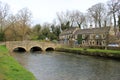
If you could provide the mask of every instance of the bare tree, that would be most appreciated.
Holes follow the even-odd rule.
[[[120,12],[118,15],[118,21],[119,33],[120,31]]]
[[[93,27],[93,23],[94,21],[90,14],[88,13],[86,13],[85,18],[86,18],[85,21],[88,26],[89,27]]]
[[[112,14],[113,16],[114,24],[115,34],[117,30],[116,29],[116,14],[120,9],[120,0],[109,0],[107,4],[109,9],[109,14]]]
[[[66,12],[60,12],[62,13],[57,13],[57,17],[60,24],[61,30],[64,30],[70,27],[70,22],[68,16],[68,12],[64,13]]]
[[[17,15],[10,15],[7,21],[7,28],[5,30],[5,36],[6,40],[11,40],[15,41],[19,40],[23,40],[23,29],[21,26],[21,20],[19,20]],[[31,31],[31,29],[27,26],[23,27],[25,28],[24,31],[25,30],[27,35],[24,37],[28,37],[28,35]]]
[[[96,27],[98,27],[98,25],[101,29],[102,25],[101,27],[102,19],[102,18],[105,12],[105,8],[103,3],[99,3],[92,6],[92,7],[88,9],[88,15],[89,13],[92,18],[93,18],[95,26]]]
[[[17,21],[16,16],[12,15],[10,15],[7,21],[7,28],[5,30],[5,34],[6,40],[15,40],[16,41],[18,36],[17,23]]]
[[[81,30],[81,26],[85,21],[85,15],[81,12],[80,11],[76,11],[74,15],[75,20],[75,24],[76,22],[78,26]]]
[[[69,21],[70,27],[73,27],[74,25],[75,20],[75,16],[76,12],[74,11],[67,11],[67,20]]]
[[[119,33],[120,31],[120,8],[117,13],[118,17],[118,21]],[[118,7],[119,9],[120,7],[120,3]]]
[[[28,36],[26,35],[29,34],[29,29],[28,29],[30,25],[31,21],[31,19],[32,15],[30,10],[26,8],[21,9],[18,13],[17,16],[17,17],[19,21],[19,26],[21,27],[22,31],[22,40],[26,40],[24,39]]]
[[[1,27],[0,31],[3,32],[3,28],[5,24],[4,23],[6,19],[7,15],[8,17],[9,11],[9,5],[5,3],[0,2],[0,29]]]
[[[77,27],[81,28],[81,26],[85,20],[85,17],[83,13],[77,10],[73,10],[75,11],[68,11],[60,13],[57,13],[57,16],[60,23],[63,31],[64,29],[63,28],[65,28],[65,29],[70,27],[79,26]]]

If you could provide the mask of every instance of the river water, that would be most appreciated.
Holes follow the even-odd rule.
[[[59,52],[45,52],[41,54],[33,53],[29,53],[21,54],[15,53],[14,56],[17,61],[27,69],[33,73],[37,80],[120,80],[120,61],[108,59],[103,58],[95,57],[80,55],[73,54],[69,53]]]

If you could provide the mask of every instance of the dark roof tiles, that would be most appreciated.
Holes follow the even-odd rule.
[[[61,36],[64,35],[73,34],[73,33],[77,27],[72,27],[68,29],[66,29],[60,34]]]
[[[96,33],[94,34],[104,33],[108,31],[109,31],[110,27],[101,27],[103,28],[98,28],[86,29],[80,29],[75,32],[75,34],[93,34]]]
[[[68,35],[71,34],[75,35],[82,34],[99,34],[107,32],[110,30],[110,27],[106,27],[98,28],[93,28],[89,29],[91,28],[87,29],[77,29],[76,32],[73,34],[73,33],[73,30],[74,32],[77,27],[71,27],[71,28],[64,30],[60,35],[60,36],[64,35]]]

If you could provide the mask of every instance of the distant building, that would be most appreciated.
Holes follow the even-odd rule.
[[[78,42],[83,45],[95,46],[98,45],[105,46],[106,45],[106,41],[108,38],[107,34],[108,35],[109,35],[110,27],[105,27],[101,28],[96,28],[86,29],[82,29],[80,30],[79,28],[78,32],[77,30],[74,36],[78,37],[76,39],[80,40]]]
[[[76,31],[80,29],[77,27],[72,27],[70,28],[65,30],[59,35],[59,39],[61,43],[65,44],[69,44],[71,42],[69,41],[75,39],[74,36]]]
[[[86,29],[72,28],[65,30],[61,33],[59,37],[61,42],[64,43],[65,43],[69,44],[70,40],[77,41],[78,44],[90,46],[103,46],[107,45],[111,43],[119,43],[115,34],[114,29],[113,27],[104,27],[100,28],[92,28]]]

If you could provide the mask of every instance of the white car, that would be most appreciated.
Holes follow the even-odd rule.
[[[109,47],[119,47],[119,44],[108,44]]]

